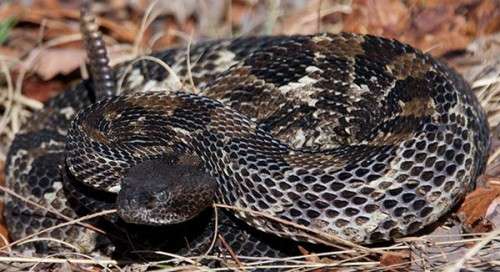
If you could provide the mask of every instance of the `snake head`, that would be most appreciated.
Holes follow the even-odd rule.
[[[205,171],[201,161],[197,156],[184,154],[178,155],[173,154],[165,159],[145,161],[129,169],[123,181],[117,199],[118,214],[125,221],[129,223],[148,225],[166,225],[184,222],[194,217],[213,203],[216,190],[216,180]]]

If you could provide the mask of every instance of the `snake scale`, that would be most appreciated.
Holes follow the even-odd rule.
[[[97,101],[92,82],[85,81],[47,102],[43,110],[36,112],[17,135],[9,152],[6,167],[7,185],[16,192],[39,204],[51,207],[71,217],[81,213],[81,209],[95,210],[102,206],[117,207],[121,221],[150,225],[181,222],[194,217],[214,201],[241,208],[221,218],[222,233],[239,254],[255,250],[249,255],[264,255],[276,249],[267,239],[259,240],[245,224],[262,231],[300,241],[314,242],[299,226],[333,235],[360,245],[391,240],[414,233],[434,222],[458,203],[472,187],[484,167],[489,144],[488,127],[484,112],[465,81],[447,66],[420,51],[398,41],[369,35],[320,33],[312,35],[248,37],[201,42],[186,48],[169,49],[152,55],[170,66],[169,70],[154,62],[141,60],[120,65],[113,70],[118,78],[124,78],[120,94]],[[13,238],[20,238],[62,220],[48,212],[8,196],[6,216]],[[95,233],[76,225],[50,231],[46,235],[78,242],[88,252],[96,247]],[[282,221],[274,221],[259,214],[268,214]],[[235,233],[246,236],[236,243]]]

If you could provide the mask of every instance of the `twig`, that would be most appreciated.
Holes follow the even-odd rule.
[[[99,265],[107,271],[110,271],[108,267],[106,266],[111,265],[118,269],[118,271],[124,271],[116,264],[109,264],[103,265],[100,261],[93,257],[88,255],[76,252],[66,252],[62,253],[57,253],[49,255],[43,258],[51,258],[59,256],[63,256],[72,255],[79,256],[89,260],[93,260],[96,261],[96,265]],[[43,262],[39,262],[34,265],[34,266],[30,268],[30,271],[36,271],[35,269],[37,265],[41,264]],[[72,264],[77,264],[79,263],[74,263],[69,260],[68,259],[67,263]]]
[[[233,250],[225,240],[220,234],[218,234],[218,238],[221,243],[226,250],[227,250],[233,260],[234,260],[238,267],[239,268],[243,267],[243,264],[241,263]],[[240,270],[242,269],[237,269]]]
[[[102,216],[110,214],[116,213],[116,209],[111,209],[113,210],[107,210],[92,214],[84,216],[74,220],[56,225],[42,230],[24,237],[8,244],[1,247],[0,246],[0,250],[17,245],[25,241],[37,236],[46,232],[52,231],[52,230],[67,226],[72,224],[76,224],[83,221]]]
[[[267,5],[268,11],[269,9],[268,15],[264,23],[265,23],[264,28],[264,34],[267,35],[271,35],[276,24],[277,20],[279,16],[279,9],[281,2],[280,0],[270,0],[272,1],[267,1]]]
[[[12,110],[13,106],[13,102],[14,92],[15,92],[11,76],[6,64],[4,60],[0,62],[2,72],[5,76],[7,83],[7,99],[5,104],[5,108],[3,116],[0,119],[0,131],[3,131],[7,125],[9,121],[9,118],[11,115]]]
[[[195,86],[192,74],[191,59],[191,53],[190,55],[192,40],[193,32],[191,32],[186,49],[186,64],[188,75],[188,77],[190,81],[191,86],[193,90],[196,90],[196,86]]]
[[[290,226],[306,233],[312,233],[318,235],[318,237],[310,236],[309,235],[306,237],[321,243],[335,247],[340,247],[340,245],[348,246],[359,250],[365,252],[382,254],[387,253],[378,249],[372,249],[364,247],[341,238],[335,235],[328,233],[309,228],[299,224],[285,220],[263,212],[256,211],[249,209],[238,207],[222,204],[214,204],[217,206],[223,208],[234,210],[259,216],[275,221],[284,225]],[[332,241],[338,243],[340,244],[332,244]]]
[[[115,260],[96,260],[68,258],[55,258],[33,257],[8,257],[0,256],[0,262],[3,263],[9,262],[30,263],[67,263],[69,262],[79,264],[86,264],[107,265],[116,265],[119,263]]]
[[[75,246],[69,243],[58,239],[47,237],[39,237],[31,239],[19,243],[18,245],[20,246],[21,245],[35,242],[40,241],[48,241],[58,243],[64,245],[73,250],[78,251],[78,248]]]
[[[154,0],[156,1],[151,2],[147,8],[144,16],[142,19],[141,24],[138,35],[137,35],[135,41],[134,39],[133,52],[132,50],[133,55],[138,56],[140,51],[139,48],[145,32],[147,28],[154,20],[159,14],[157,12],[153,14],[153,8],[158,4],[159,0]]]
[[[21,200],[38,208],[46,211],[60,217],[60,218],[65,220],[69,222],[74,221],[74,218],[69,217],[54,209],[49,207],[43,206],[33,201],[29,200],[29,199],[18,194],[12,190],[4,186],[0,185],[0,191],[2,191]],[[85,223],[81,222],[77,222],[75,223],[79,225],[88,228],[101,234],[106,234],[106,232],[90,224]]]
[[[138,58],[133,61],[126,67],[124,72],[120,78],[118,84],[117,90],[118,94],[120,94],[124,81],[126,77],[131,71],[133,69],[133,65],[139,61],[144,60],[154,62],[158,64],[164,68],[168,73],[168,77],[172,76],[173,78],[174,84],[177,85],[172,87],[175,89],[180,89],[184,86],[183,85],[176,73],[171,67],[160,59],[149,56],[143,56]]]
[[[153,251],[155,254],[169,257],[174,258],[177,260],[180,260],[188,263],[192,265],[199,265],[198,263],[190,259],[190,258],[175,254],[161,251]],[[134,251],[134,253],[145,253],[150,251],[146,251],[140,250],[138,251]]]
[[[312,233],[318,235],[319,238],[312,236],[307,235],[307,238],[313,239],[320,243],[331,246],[336,247],[340,247],[340,245],[348,246],[359,250],[365,252],[383,254],[387,252],[376,249],[371,249],[354,243],[341,238],[333,234],[327,233],[313,229],[308,228],[305,226],[276,217],[269,214],[239,207],[232,206],[223,204],[214,204],[219,207],[238,211],[255,215],[263,217],[291,227],[295,228],[304,232],[305,233]],[[331,244],[332,241],[340,244]]]
[[[211,243],[209,247],[204,255],[208,255],[212,250],[216,242],[218,234],[218,210],[216,206],[212,207],[214,208],[214,234]]]
[[[488,235],[481,239],[481,241],[475,245],[475,246],[468,250],[468,252],[454,264],[449,266],[443,270],[445,271],[443,272],[459,272],[467,260],[471,258],[478,253],[480,249],[490,242],[495,239],[498,239],[500,234],[500,228],[497,228],[497,229],[489,233]]]
[[[323,2],[323,0],[319,0],[317,11],[317,22],[316,31],[319,33],[321,29],[321,19],[322,21],[321,13],[321,9]]]

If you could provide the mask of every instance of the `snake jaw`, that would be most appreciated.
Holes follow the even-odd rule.
[[[166,191],[155,195],[147,192],[142,192],[132,197],[128,197],[129,194],[118,194],[118,205],[121,209],[118,209],[118,215],[126,222],[136,224],[159,225],[165,222],[168,223],[173,223],[179,221],[178,216],[174,214],[163,212],[161,208],[157,207],[155,203],[162,201],[165,205],[169,205],[172,201],[172,195]],[[161,220],[157,220],[158,216],[154,214],[167,214],[166,217]]]
[[[176,154],[162,160],[152,160],[141,163],[129,169],[122,183],[121,189],[117,198],[118,215],[128,223],[148,225],[169,225],[183,222],[191,219],[211,205],[215,196],[216,183],[214,179],[204,172],[200,165],[200,161],[190,155]]]

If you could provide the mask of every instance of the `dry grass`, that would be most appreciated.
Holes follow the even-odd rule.
[[[368,271],[381,271],[379,257],[383,254],[406,252],[410,259],[387,266],[386,269],[405,270],[441,270],[449,272],[458,271],[465,266],[473,271],[500,266],[498,252],[500,252],[500,228],[488,233],[431,235],[405,238],[388,247],[367,248],[344,241],[327,233],[319,233],[265,214],[257,214],[272,220],[277,220],[302,230],[304,235],[316,240],[320,238],[322,243],[334,245],[337,250],[314,254],[306,254],[278,259],[274,258],[239,256],[232,254],[225,256],[204,254],[200,256],[185,257],[163,252],[152,252],[160,256],[165,256],[165,260],[140,265],[153,271],[231,271],[235,270],[244,271],[256,268],[266,269],[279,268],[291,271],[311,271],[317,269],[350,269]],[[19,60],[0,56],[0,68],[5,78],[6,84],[0,87],[0,107],[3,113],[0,119],[0,160],[5,160],[7,150],[10,142],[23,123],[33,111],[42,108],[42,103],[24,96],[21,92],[24,76],[30,71],[37,55],[30,55],[29,59]],[[0,248],[0,263],[13,263],[22,269],[34,270],[43,263],[54,264],[79,265],[84,268],[99,268],[104,270],[123,271],[130,263],[119,260],[103,259],[77,253],[76,246],[65,242],[52,240],[75,252],[63,253],[51,256],[35,257],[19,255],[15,246],[51,238],[36,238],[41,232],[10,243]],[[495,74],[476,78],[470,83],[488,114],[490,125],[494,129],[500,124],[500,70]],[[68,225],[77,224],[100,231],[85,223],[86,220],[116,212],[112,210],[73,219],[59,214],[66,222],[44,230],[45,232]],[[126,56],[121,55],[120,60],[134,58],[151,49],[139,47],[142,35],[139,35],[134,45],[115,45],[125,47]],[[305,21],[311,21],[335,11],[350,12],[350,5],[341,5],[324,10],[314,11],[301,18]],[[270,14],[263,23],[265,32],[273,34],[273,28],[280,13],[276,5],[270,5]],[[80,36],[63,36],[39,46],[45,48],[80,39]],[[222,260],[228,267],[213,269],[201,266],[201,260]],[[154,11],[153,4],[144,18],[141,28],[143,32],[157,15]],[[491,167],[500,164],[500,146],[491,155],[488,162]],[[138,59],[157,62],[171,74],[175,74],[169,66],[160,60],[149,57],[141,57]],[[22,63],[19,75],[14,83],[10,75],[9,70]],[[223,205],[216,205],[215,209],[235,209],[241,212],[256,212]],[[161,33],[145,44],[153,45],[165,33]],[[190,34],[176,32],[191,44]],[[221,26],[227,36],[231,36],[231,27]],[[186,85],[177,79],[179,88]],[[9,189],[0,188],[7,193],[14,194]],[[218,239],[216,231],[212,243]],[[115,58],[111,63],[117,63]]]

